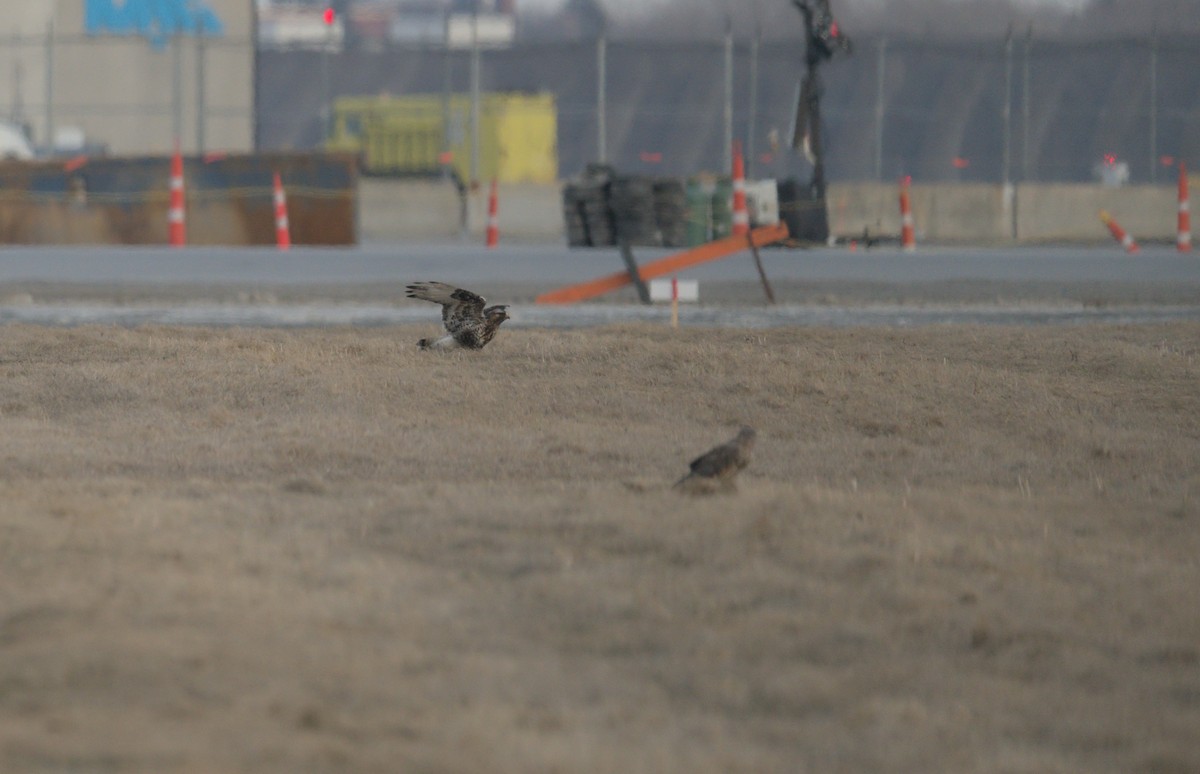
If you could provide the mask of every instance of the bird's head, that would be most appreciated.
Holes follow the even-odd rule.
[[[748,448],[752,447],[756,439],[757,434],[754,428],[747,425],[742,425],[735,440],[744,448]]]
[[[506,320],[510,319],[510,315],[507,312],[507,305],[494,305],[484,310],[484,315],[488,323],[494,326],[498,326]]]

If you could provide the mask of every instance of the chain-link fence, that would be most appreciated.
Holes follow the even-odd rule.
[[[1200,39],[1193,36],[1090,40],[1053,40],[1019,34],[996,40],[857,39],[852,55],[836,58],[822,69],[826,170],[830,181],[888,180],[908,174],[921,181],[1056,181],[1163,182],[1178,159],[1200,167]],[[159,48],[117,37],[48,34],[3,38],[7,59],[0,67],[0,117],[30,128],[35,144],[49,147],[79,128],[82,140],[118,153],[162,152],[179,135],[186,150],[306,150],[323,145],[333,100],[340,95],[468,93],[473,52],[431,46],[380,50],[255,50],[248,39],[174,38]],[[479,89],[485,92],[546,92],[556,96],[559,172],[564,177],[578,174],[591,162],[607,162],[623,172],[672,176],[728,172],[730,139],[742,140],[751,177],[806,177],[808,162],[788,147],[804,53],[799,42],[728,40],[669,42],[602,40],[528,44],[479,52]]]
[[[168,152],[177,137],[186,152],[217,150],[244,152],[252,148],[254,115],[254,45],[248,38],[189,36],[173,36],[156,46],[138,36],[61,34],[50,28],[43,34],[0,37],[5,56],[0,61],[0,118],[25,130],[31,143],[40,151],[109,153],[133,155]]]
[[[834,59],[822,70],[827,174],[831,180],[889,180],[906,174],[923,181],[1088,181],[1102,175],[1114,182],[1127,169],[1129,182],[1163,181],[1177,158],[1200,163],[1200,39],[1168,37],[1087,41],[1050,40],[1020,34],[1000,40],[928,41],[913,39],[859,39],[851,56]],[[679,176],[728,169],[728,140],[741,139],[748,153],[748,174],[766,177],[805,176],[808,162],[788,147],[804,53],[798,42],[729,40],[660,43],[594,40],[532,44],[480,52],[482,91],[550,92],[557,100],[559,169],[563,176],[578,174],[590,162],[605,161],[625,172]],[[374,52],[260,51],[258,60],[257,139],[262,149],[318,147],[331,100],[342,95],[468,92],[471,51],[395,48]]]

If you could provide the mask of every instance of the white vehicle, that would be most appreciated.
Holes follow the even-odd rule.
[[[0,121],[0,160],[28,160],[34,157],[34,150],[25,134],[19,126],[6,121]]]

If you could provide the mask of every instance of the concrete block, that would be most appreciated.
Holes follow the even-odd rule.
[[[359,177],[359,237],[361,242],[381,242],[411,240],[439,240],[457,237],[461,230],[461,201],[456,187],[450,180],[405,180],[382,178]]]

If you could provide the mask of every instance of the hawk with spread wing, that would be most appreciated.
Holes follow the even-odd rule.
[[[421,338],[418,343],[419,349],[450,349],[454,348],[481,349],[492,340],[499,326],[509,318],[506,305],[495,305],[485,308],[485,299],[476,293],[441,282],[417,282],[407,286],[407,297],[442,304],[442,317],[446,335],[436,339]]]
[[[735,479],[738,473],[748,465],[751,459],[751,452],[756,439],[756,432],[753,428],[743,425],[736,436],[731,440],[715,447],[690,462],[690,472],[673,486],[687,492],[699,494],[717,491],[731,491],[736,488]]]

